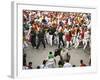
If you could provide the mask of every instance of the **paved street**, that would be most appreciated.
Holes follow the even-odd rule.
[[[47,59],[48,54],[50,51],[54,52],[55,50],[56,48],[57,50],[57,46],[55,46],[51,47],[50,45],[46,45],[46,47],[44,50],[43,45],[40,45],[39,49],[36,49],[31,46],[28,47],[24,49],[25,54],[26,52],[27,58],[26,56],[27,65],[29,61],[30,62],[31,60],[32,64],[32,67],[35,68],[40,65],[41,65],[43,60]],[[75,49],[73,48],[69,50],[69,54],[71,55],[70,63],[73,65],[79,66],[80,64],[80,59],[83,59],[85,64],[87,64],[88,66],[90,54],[89,50],[86,49],[85,51],[81,48]]]

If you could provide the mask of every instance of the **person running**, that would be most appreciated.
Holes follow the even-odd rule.
[[[56,28],[52,25],[51,27],[50,25],[49,32],[49,37],[50,45],[52,46],[54,42],[54,34],[56,30]]]
[[[83,45],[84,45],[83,49],[85,50],[89,41],[90,37],[89,30],[86,29],[84,33],[84,38]]]
[[[61,48],[61,41],[62,43],[64,48],[65,43],[64,45],[63,36],[64,34],[62,28],[58,34],[59,38],[59,43],[58,48]]]
[[[47,65],[47,60],[43,60],[42,66],[41,64],[40,67],[42,69],[47,69],[48,68]]]
[[[67,48],[71,47],[72,43],[72,35],[70,31],[66,34],[65,39],[66,37],[66,48],[69,49]]]
[[[40,45],[41,41],[44,47],[45,49],[46,47],[44,37],[45,33],[44,29],[40,29],[40,31],[38,33],[38,41],[36,49],[38,49]]]
[[[36,48],[36,32],[34,28],[32,26],[31,31],[31,43],[33,48]]]

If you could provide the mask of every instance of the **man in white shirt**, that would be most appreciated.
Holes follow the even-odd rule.
[[[84,46],[83,49],[85,50],[87,46],[87,44],[89,41],[90,37],[89,30],[87,30],[84,34],[84,38],[83,42]]]
[[[65,60],[67,61],[65,62],[63,68],[72,67],[72,66],[69,62],[69,60]]]
[[[42,69],[47,69],[48,68],[47,65],[47,60],[43,60],[42,66],[41,64],[40,67]]]

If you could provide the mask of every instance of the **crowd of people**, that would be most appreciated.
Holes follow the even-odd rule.
[[[45,48],[46,48],[46,44],[48,44],[52,46],[54,45],[54,44],[58,46],[58,48],[61,48],[62,46],[68,48],[71,46],[74,46],[72,47],[76,48],[78,47],[80,42],[84,43],[83,44],[83,48],[84,50],[87,46],[88,41],[90,45],[90,40],[91,28],[90,24],[91,18],[91,14],[89,13],[78,13],[72,12],[74,13],[70,12],[52,12],[38,11],[24,10],[23,13],[23,31],[24,41],[23,41],[24,43],[24,47],[27,47],[29,44],[30,41],[31,43],[33,47],[33,48],[37,48],[38,49],[40,45],[40,43],[42,43],[44,47]]]
[[[52,46],[54,45],[57,46],[58,49],[63,48],[64,48],[68,49],[72,47],[76,49],[77,48],[78,48],[81,43],[83,50],[85,50],[88,45],[89,49],[91,46],[91,15],[90,13],[71,12],[63,12],[47,11],[41,11],[27,10],[23,10],[23,48],[25,48],[29,46],[30,45],[32,45],[33,48],[39,49],[39,48],[42,42],[44,48],[46,48],[47,45]],[[60,58],[61,60],[57,63],[59,63],[59,66],[65,66],[67,65],[63,63],[68,63],[69,61],[70,60],[66,60],[62,63],[61,55]],[[52,53],[51,51],[50,54],[49,58],[51,59],[51,56],[53,59]],[[43,64],[44,66],[47,62],[45,59],[43,62]],[[40,66],[36,67],[39,68],[40,68]],[[68,53],[67,56],[69,56]],[[82,59],[81,62],[83,62]],[[73,65],[68,65],[71,66]]]

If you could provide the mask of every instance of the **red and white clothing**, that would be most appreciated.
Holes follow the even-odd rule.
[[[83,40],[84,38],[84,31],[82,29],[80,32],[80,39]]]
[[[72,37],[68,32],[68,35],[67,33],[65,37],[66,41],[66,48],[69,48],[69,45],[72,45]]]
[[[85,31],[84,34],[83,45],[84,45],[83,49],[85,49],[87,46],[88,41],[89,43],[90,36],[89,31]]]

